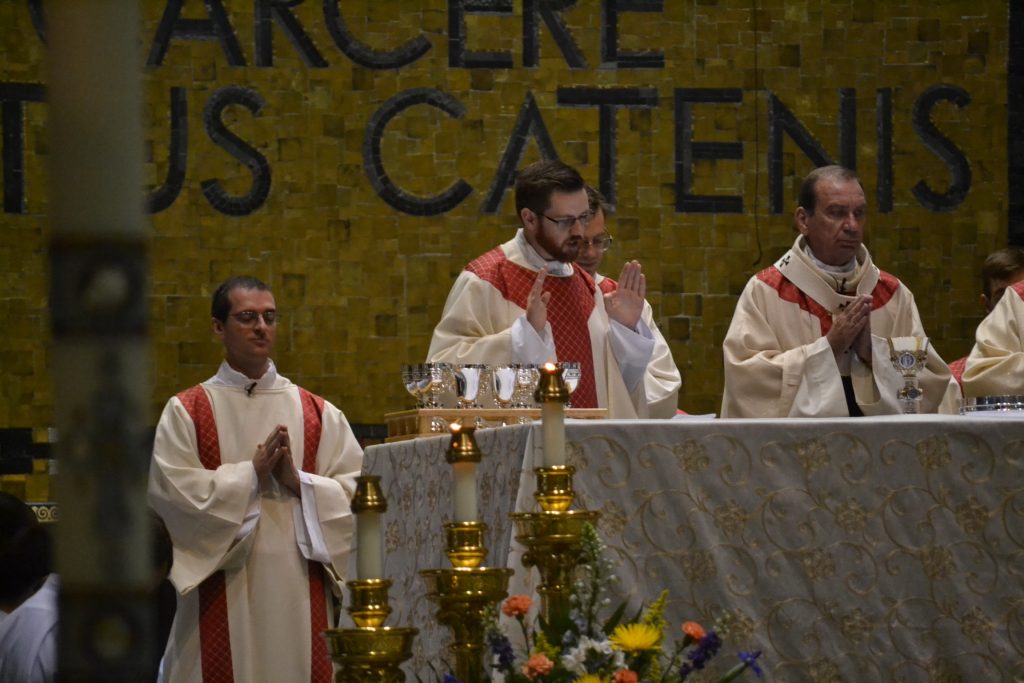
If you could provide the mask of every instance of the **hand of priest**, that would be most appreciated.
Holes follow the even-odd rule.
[[[551,292],[543,292],[543,286],[547,273],[547,268],[545,265],[539,272],[527,299],[526,316],[527,320],[540,335],[542,333],[547,321],[547,305],[551,296]]]
[[[634,260],[626,263],[621,271],[617,289],[604,295],[606,309],[609,317],[630,329],[635,331],[642,314],[646,293],[646,280],[639,262]]]
[[[252,462],[261,486],[266,482],[267,477],[273,473],[283,452],[287,450],[290,443],[288,439],[287,427],[283,425],[277,425],[270,433],[263,443],[259,444],[253,457]]]
[[[298,497],[301,498],[301,487],[297,470],[292,459],[290,448],[285,447],[278,461],[273,473],[278,482]]]
[[[870,358],[870,331],[869,324],[871,308],[871,296],[861,296],[851,302],[837,314],[834,315],[831,328],[826,336],[835,355],[848,351],[867,327],[867,342],[868,346],[867,357]],[[863,340],[855,350],[859,356]]]

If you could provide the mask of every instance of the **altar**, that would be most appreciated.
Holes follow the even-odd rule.
[[[762,663],[772,681],[1010,681],[1024,673],[1024,418],[997,413],[973,416],[899,416],[865,419],[566,421],[568,463],[576,468],[577,506],[601,512],[598,528],[615,563],[620,594],[634,609],[669,590],[666,615],[671,625],[694,619],[709,627],[725,615],[733,623],[719,665],[739,649],[763,649]],[[444,458],[447,439],[435,437],[368,447],[363,472],[380,476],[389,507],[384,517],[385,575],[392,580],[390,624],[420,628],[409,670],[429,681],[431,664],[440,666],[448,633],[437,625],[419,570],[446,566],[442,524],[452,518],[452,473]],[[476,438],[485,456],[478,469],[479,509],[487,528],[488,565],[515,568],[510,592],[532,592],[535,575],[521,568],[509,512],[535,510],[532,469],[540,463],[541,427],[534,424],[480,430]]]

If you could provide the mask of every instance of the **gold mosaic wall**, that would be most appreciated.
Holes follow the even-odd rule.
[[[680,406],[692,412],[718,411],[722,381],[721,342],[745,279],[777,258],[793,241],[792,216],[799,179],[815,165],[787,133],[775,167],[781,171],[782,212],[771,211],[770,115],[780,102],[832,158],[840,158],[840,89],[853,89],[856,161],[871,203],[868,244],[877,263],[905,281],[915,292],[926,329],[947,361],[967,353],[979,315],[977,271],[986,253],[1006,245],[1006,101],[1007,3],[988,0],[932,2],[665,1],[661,12],[620,12],[616,26],[618,53],[661,52],[663,67],[641,68],[602,63],[602,3],[585,0],[559,15],[586,65],[571,69],[545,18],[537,14],[539,63],[526,68],[521,1],[509,0],[507,13],[465,14],[463,40],[449,40],[458,1],[355,0],[336,3],[347,30],[368,49],[392,51],[420,37],[430,48],[410,65],[381,70],[358,66],[337,46],[322,2],[307,1],[290,11],[328,66],[307,67],[278,14],[269,16],[271,47],[257,39],[256,3],[224,0],[225,15],[247,66],[231,66],[223,41],[171,36],[160,64],[146,68],[147,185],[158,188],[168,178],[172,89],[181,88],[188,106],[183,187],[167,208],[153,215],[150,246],[153,421],[169,394],[212,375],[221,355],[209,325],[209,296],[216,283],[234,273],[253,273],[273,285],[283,317],[276,356],[281,372],[339,405],[354,423],[382,423],[384,413],[410,406],[399,381],[399,363],[422,360],[451,282],[467,261],[510,236],[515,226],[511,192],[493,214],[483,210],[524,104],[531,96],[558,155],[598,183],[602,144],[614,144],[615,246],[603,270],[614,275],[625,259],[642,260],[652,303],[685,380]],[[46,106],[24,103],[24,205],[20,213],[5,211],[0,218],[0,368],[0,427],[47,427],[53,422],[49,356]],[[439,194],[462,178],[473,190],[448,212],[429,216],[398,212],[378,195],[366,174],[365,131],[388,99],[417,87],[443,91],[464,109],[458,118],[425,103],[398,111],[380,137],[382,165],[395,185],[420,198]],[[742,158],[693,161],[692,194],[742,197],[742,213],[677,212],[676,90],[700,88],[733,93],[738,101],[693,105],[692,140],[742,144]],[[208,134],[203,111],[232,85],[250,89],[263,101],[258,114],[238,104],[223,109],[225,127],[265,159],[272,178],[265,200],[248,216],[227,216],[204,197],[203,181],[217,180],[228,195],[245,196],[254,175]],[[0,0],[0,84],[46,84],[45,48],[35,30],[29,1]],[[967,159],[971,175],[966,199],[945,211],[929,210],[911,192],[920,180],[941,195],[948,192],[954,176],[914,128],[914,105],[936,85],[970,94],[963,107],[941,97],[925,118]],[[598,106],[559,105],[559,89],[630,88],[645,93],[648,105],[614,108],[615,136],[602,135]],[[879,91],[891,94],[891,211],[879,211]],[[168,2],[146,1],[141,59],[151,58]],[[464,68],[448,63],[454,44],[468,60],[481,51],[505,54],[511,68]],[[179,17],[210,23],[204,2],[187,0]],[[540,158],[538,139],[528,138],[521,165]]]

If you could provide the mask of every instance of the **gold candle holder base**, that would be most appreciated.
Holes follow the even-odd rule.
[[[507,596],[508,582],[513,570],[505,568],[475,568],[432,569],[419,572],[427,584],[427,596],[438,604],[437,619],[451,630],[452,642],[449,649],[455,661],[454,675],[464,683],[477,683],[486,680],[483,660],[486,648],[484,626],[487,608]]]
[[[339,667],[334,677],[334,683],[362,683],[366,681],[379,681],[383,683],[405,683],[405,674],[400,668],[400,664],[411,657],[413,640],[418,630],[413,628],[365,627],[350,629],[330,629],[324,632],[333,660]]]
[[[351,580],[347,582],[350,589],[350,605],[347,609],[357,627],[380,627],[391,612],[388,600],[388,592],[392,582],[386,579],[367,579],[365,580]]]
[[[480,566],[486,556],[487,550],[483,542],[483,536],[487,526],[481,522],[452,522],[444,525],[446,537],[446,554],[453,566],[457,568],[475,568]]]
[[[553,466],[535,468],[536,480],[536,489],[534,497],[542,511],[563,511],[568,510],[574,500],[573,479],[575,468],[571,466]]]

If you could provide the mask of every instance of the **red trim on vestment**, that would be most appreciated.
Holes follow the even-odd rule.
[[[323,565],[310,559],[307,563],[309,582],[311,629],[311,683],[330,683],[334,672],[323,634],[328,627],[328,622],[323,572]],[[300,401],[303,409],[304,439],[303,471],[316,474],[317,455],[322,431],[322,416],[324,400],[299,386]]]
[[[201,669],[203,683],[234,683],[234,679],[226,591],[226,582],[223,570],[218,570],[208,577],[198,586]],[[217,430],[209,398],[200,384],[177,394],[179,399],[192,419],[196,433],[199,459],[205,469],[214,470],[220,466],[221,460]]]
[[[952,375],[955,379],[962,390],[962,378],[966,364],[967,358],[966,356],[948,363],[948,366]]]
[[[573,275],[569,277],[546,277],[542,291],[551,293],[547,311],[558,359],[564,361],[577,361],[581,363],[581,379],[572,396],[573,407],[598,408],[593,354],[588,324],[589,318],[596,305],[594,298],[596,287],[591,277],[576,265],[572,263]],[[466,266],[466,270],[495,287],[504,298],[525,310],[529,294],[538,275],[537,271],[510,262],[499,246],[479,257]]]
[[[1024,301],[1024,280],[1021,281],[1011,285],[1006,289],[1011,289]]]

